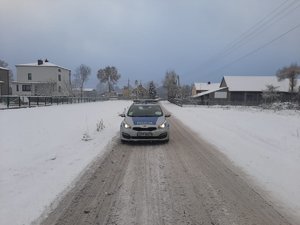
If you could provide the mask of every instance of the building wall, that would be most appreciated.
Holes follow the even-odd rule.
[[[0,68],[0,81],[2,81],[1,86],[0,95],[9,95],[9,70],[4,69]]]
[[[197,93],[197,91],[195,85],[193,85],[192,90],[192,96],[196,95]]]
[[[41,95],[41,89],[41,85],[33,84],[36,82],[47,82],[52,83],[51,88],[55,83],[52,95],[56,95],[67,96],[69,95],[70,81],[70,70],[54,66],[17,66],[17,80],[16,80],[19,84],[19,92],[16,86],[13,87],[13,93],[19,95],[28,95],[30,91],[22,92],[22,85],[26,85],[26,83],[33,83],[31,90],[31,94],[36,95]],[[30,80],[28,76],[32,76]],[[48,90],[45,91],[48,92]]]

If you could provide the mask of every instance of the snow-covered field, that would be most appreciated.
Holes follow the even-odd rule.
[[[119,129],[119,125],[122,120],[117,114],[123,112],[124,108],[130,105],[130,101],[107,101],[109,102],[86,103],[82,104],[51,106],[47,107],[6,110],[0,110],[0,225],[18,225],[29,224],[41,214],[50,203],[56,199],[59,194],[69,186],[74,180],[93,160],[97,156],[103,154],[106,146],[117,133]],[[96,123],[103,120],[105,127],[101,132],[96,132]],[[92,140],[88,141],[81,141],[85,132],[89,134]]]
[[[0,224],[7,225],[27,225],[38,217],[76,178],[97,156],[101,156],[112,138],[117,135],[122,118],[117,116],[131,103],[128,101],[110,101],[103,102],[53,106],[27,109],[0,110]],[[242,168],[247,174],[276,199],[275,204],[289,210],[295,216],[299,218],[300,212],[300,113],[293,111],[282,111],[278,112],[240,107],[223,108],[219,107],[180,107],[164,102],[163,104],[171,113],[204,138],[214,145],[238,166]],[[96,125],[103,118],[105,129],[100,132],[96,132]],[[83,133],[89,133],[91,141],[82,141]]]
[[[195,107],[191,106],[182,108],[169,103],[163,103],[167,110],[206,140],[214,145],[239,167],[241,168],[267,192],[265,193],[275,199],[274,204],[288,212],[294,217],[300,219],[300,111],[286,110],[278,111],[266,110],[250,107],[213,107],[201,106]]]

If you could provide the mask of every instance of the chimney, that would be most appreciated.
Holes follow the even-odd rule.
[[[45,59],[45,63],[49,62],[48,59]]]
[[[38,65],[42,65],[43,64],[43,60],[39,59],[38,61]]]

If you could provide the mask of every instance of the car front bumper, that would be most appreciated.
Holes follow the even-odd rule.
[[[138,131],[131,129],[127,129],[123,127],[121,127],[120,132],[120,136],[121,140],[126,141],[165,141],[169,140],[169,128],[162,129],[158,129],[151,131]]]

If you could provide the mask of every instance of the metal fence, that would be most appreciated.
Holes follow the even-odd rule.
[[[54,105],[65,104],[71,104],[88,102],[92,102],[108,100],[108,98],[104,97],[78,97],[56,96],[14,96],[8,95],[6,96],[0,96],[0,109],[16,108],[20,108],[33,107]]]
[[[278,99],[275,101],[266,101],[262,99],[258,101],[236,101],[232,100],[232,101],[225,99],[227,100],[219,100],[211,99],[207,101],[202,101],[199,99],[187,98],[183,99],[179,98],[175,98],[171,99],[168,99],[168,101],[179,106],[190,105],[230,105],[237,106],[241,105],[248,106],[255,106],[272,104],[276,102],[288,102],[300,106],[300,98],[286,98]]]

